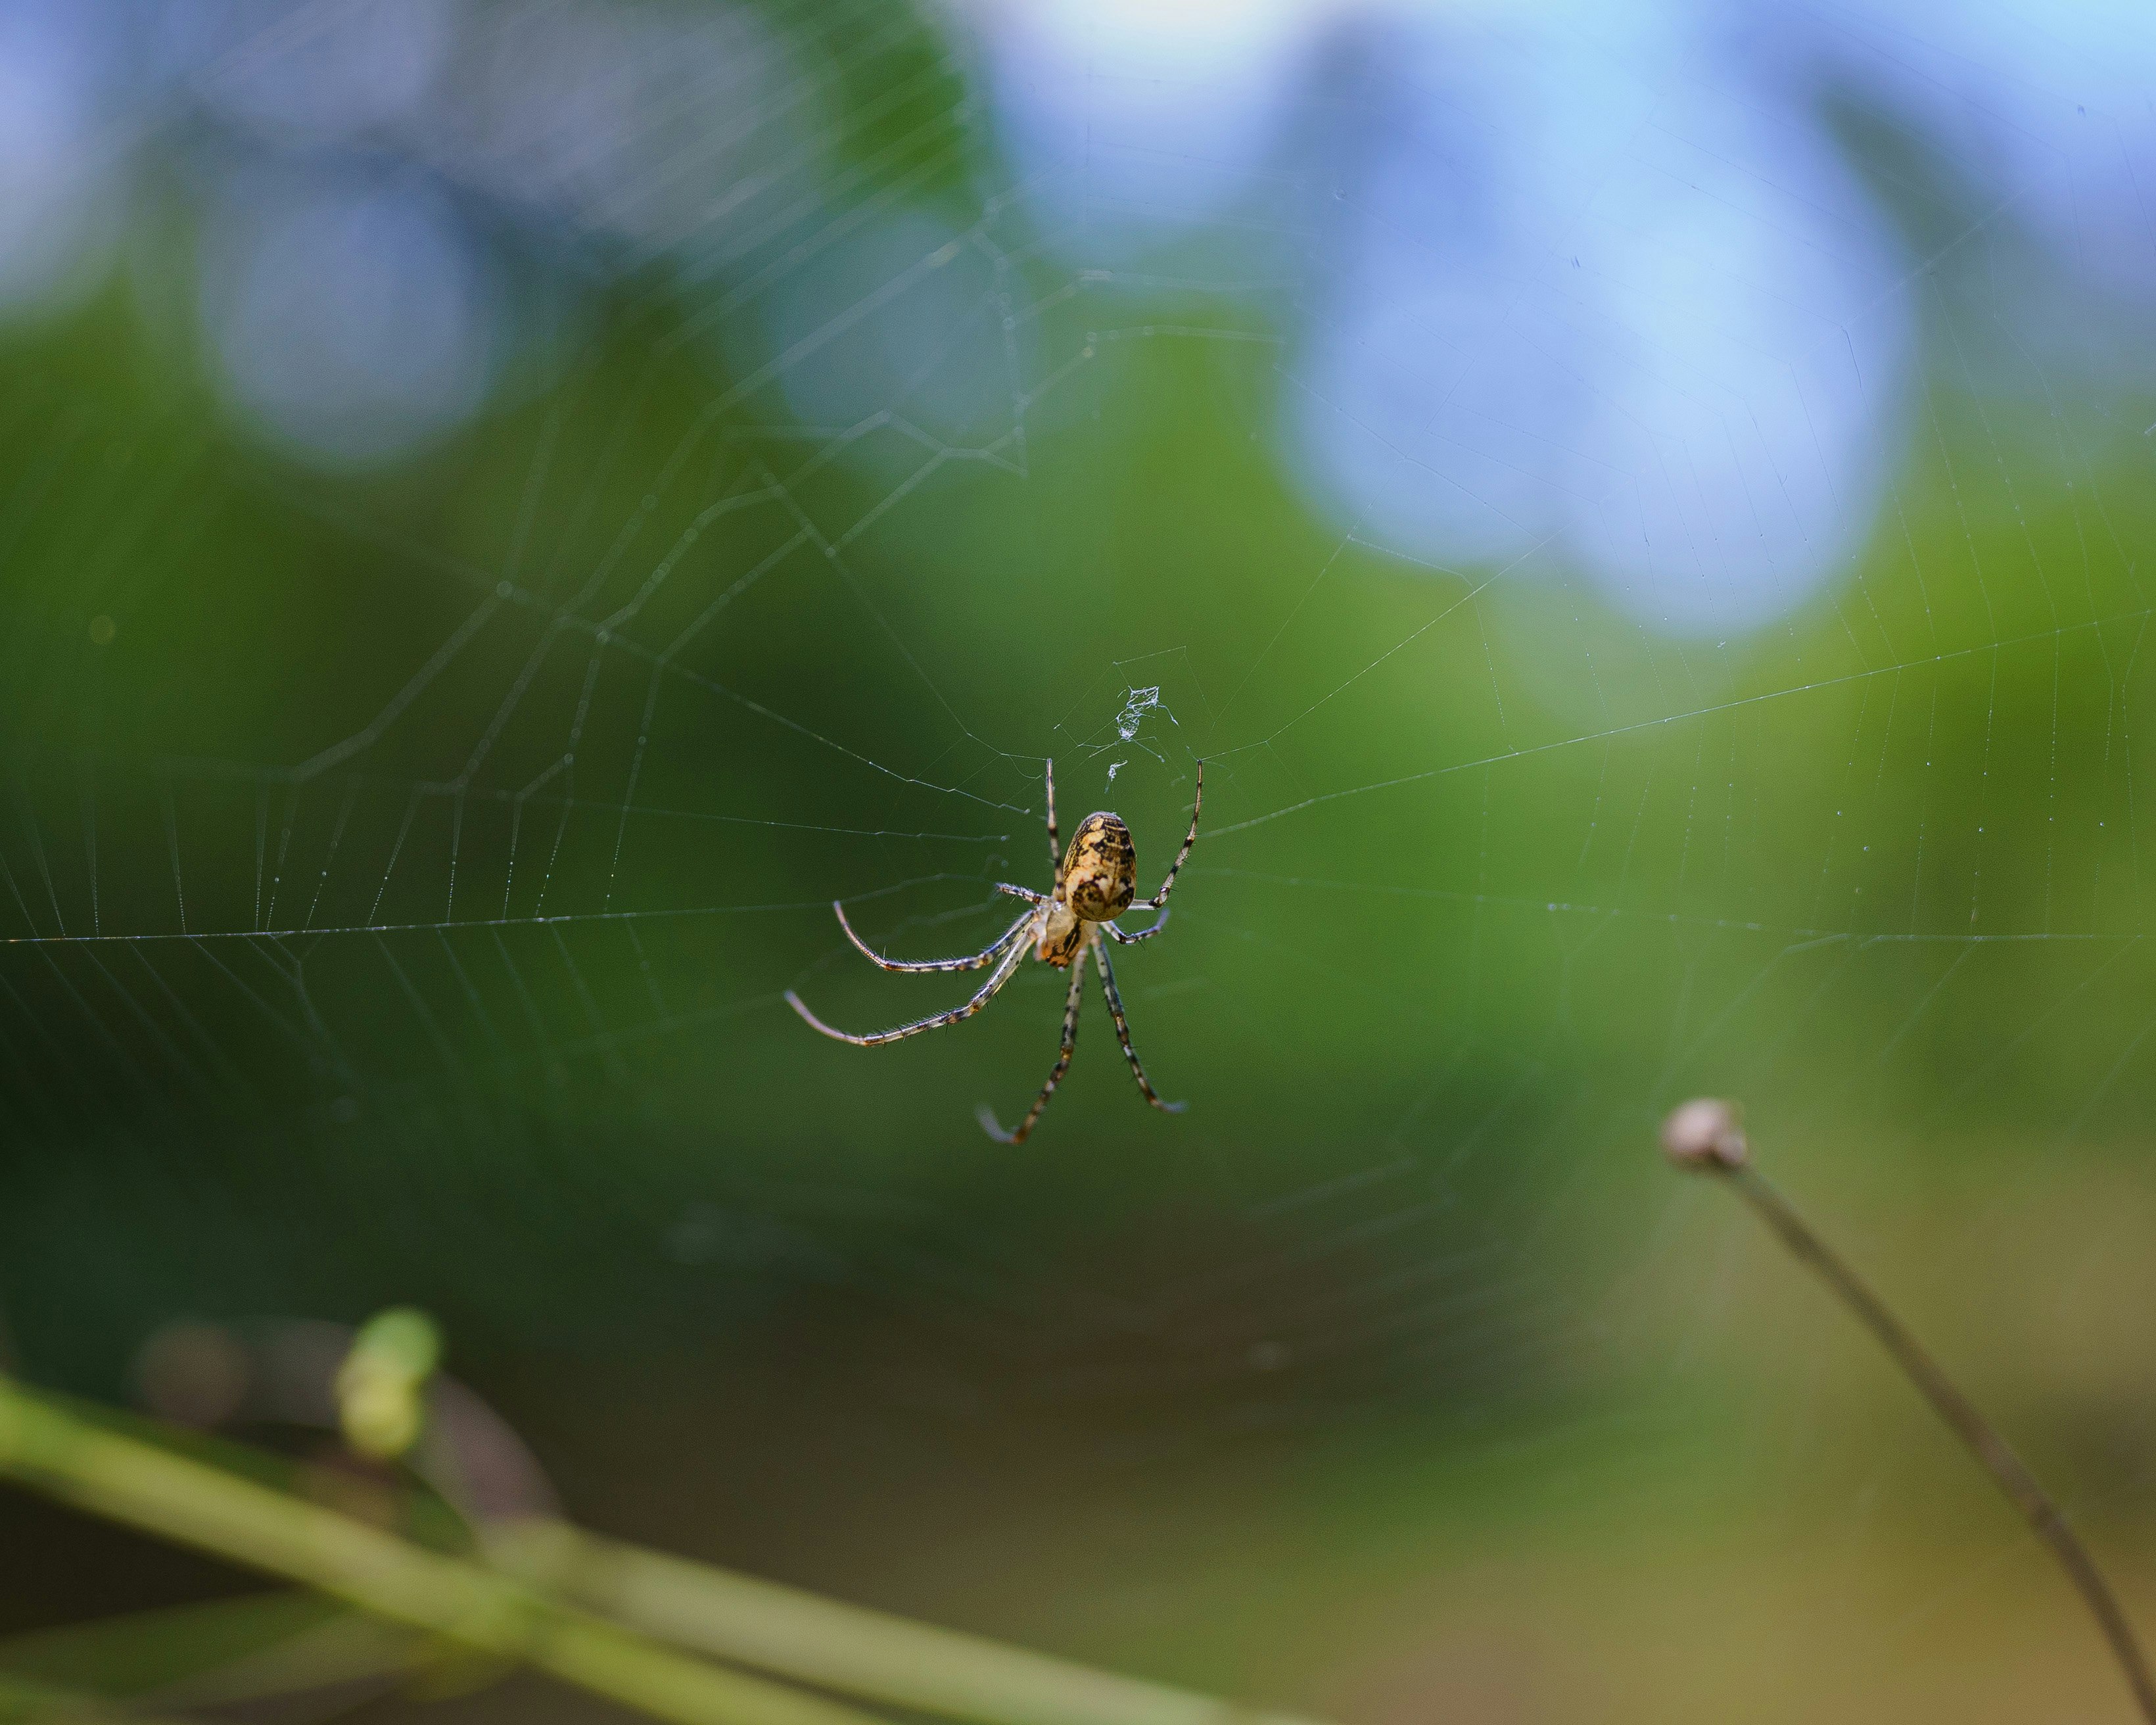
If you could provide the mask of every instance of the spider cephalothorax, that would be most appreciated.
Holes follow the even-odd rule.
[[[874,952],[853,932],[839,901],[833,906],[848,940],[881,968],[901,973],[952,973],[995,967],[988,982],[964,1006],[886,1031],[856,1036],[822,1024],[791,989],[784,998],[806,1022],[827,1036],[857,1045],[878,1045],[959,1022],[980,1010],[1014,973],[1029,948],[1045,964],[1071,970],[1060,1058],[1029,1111],[1014,1132],[1004,1133],[985,1106],[979,1115],[989,1134],[1005,1142],[1022,1142],[1055,1092],[1072,1058],[1087,950],[1095,958],[1120,1042],[1145,1100],[1164,1111],[1178,1111],[1183,1104],[1163,1102],[1152,1086],[1130,1041],[1127,1022],[1101,932],[1122,944],[1135,944],[1158,933],[1167,921],[1166,901],[1197,836],[1204,766],[1198,762],[1191,826],[1160,890],[1150,900],[1135,900],[1135,849],[1126,824],[1112,812],[1096,812],[1081,822],[1067,851],[1059,855],[1052,760],[1046,770],[1047,825],[1054,880],[1050,894],[999,882],[998,891],[1027,901],[1029,907],[991,947],[968,957],[917,962],[891,961]],[[1113,919],[1134,906],[1162,912],[1153,925],[1135,935],[1120,931]]]

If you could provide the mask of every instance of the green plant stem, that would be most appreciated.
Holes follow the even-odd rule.
[[[870,1725],[874,1716],[740,1672],[725,1671],[660,1647],[594,1617],[554,1604],[519,1583],[469,1563],[418,1548],[371,1526],[129,1437],[101,1430],[0,1377],[0,1471],[91,1512],[311,1586],[382,1617],[418,1625],[475,1648],[527,1663],[562,1680],[682,1725]]]
[[[457,1563],[247,1476],[271,1459],[235,1445],[218,1445],[205,1461],[172,1452],[154,1427],[100,1408],[74,1410],[0,1379],[0,1470],[90,1510],[310,1584],[369,1612],[538,1664],[536,1628],[523,1640],[491,1627],[458,1629],[440,1600],[420,1609],[419,1594],[383,1595],[378,1577],[364,1587],[348,1541],[356,1532],[374,1562],[384,1546],[434,1587],[445,1570],[455,1578],[456,1598],[477,1613],[537,1614],[603,1630],[609,1619],[622,1645],[645,1655],[663,1654],[618,1630],[850,1696],[984,1725],[1306,1725],[1290,1717],[1258,1713],[1201,1694],[1113,1674],[588,1534],[554,1521],[492,1525],[485,1531],[487,1567]],[[316,1625],[335,1645],[288,1645],[289,1631],[313,1623],[290,1598],[240,1602],[93,1625],[0,1645],[0,1666],[10,1655],[46,1666],[110,1666],[114,1651],[148,1636],[162,1648],[208,1635],[231,1647],[184,1684],[189,1698],[266,1695],[307,1686],[327,1661],[346,1675],[407,1667],[422,1653],[418,1644],[349,1640],[360,1622],[329,1617]],[[301,1529],[327,1526],[338,1536],[327,1547],[294,1553]],[[809,1702],[793,1691],[763,1683],[769,1696]],[[617,1695],[554,1664],[546,1668]],[[825,1710],[859,1722],[868,1718],[834,1705]],[[701,1676],[711,1668],[677,1661]]]
[[[664,1555],[572,1532],[570,1546],[554,1561],[561,1588],[589,1609],[670,1641],[849,1694],[983,1725],[1302,1725],[1286,1717],[1255,1713],[1210,1697],[1116,1675]]]
[[[105,1618],[14,1635],[0,1641],[0,1686],[8,1682],[85,1686],[116,1704],[149,1698],[173,1707],[228,1703],[409,1671],[439,1652],[438,1640],[407,1625],[386,1623],[314,1592],[280,1590]]]
[[[0,1725],[160,1725],[163,1717],[141,1713],[105,1698],[0,1675]]]
[[[2144,1719],[2156,1725],[2156,1682],[2130,1624],[2107,1581],[2058,1507],[2002,1436],[1950,1381],[1937,1363],[1852,1268],[1832,1250],[1777,1189],[1748,1164],[1717,1168],[1796,1257],[1811,1267],[1875,1336],[1948,1426],[1957,1434],[2067,1573],[2111,1646]]]

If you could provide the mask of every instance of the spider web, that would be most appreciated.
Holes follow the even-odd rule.
[[[1644,1522],[1670,1503],[1742,1505],[1751,1563],[1897,1496],[1936,1506],[1978,1579],[1917,1565],[1912,1607],[1835,1644],[1890,1697],[1942,1619],[1995,1620],[2032,1564],[1896,1391],[1709,1194],[1676,1184],[1650,1153],[1659,1115],[1697,1091],[1742,1098],[1762,1153],[2013,1414],[2085,1522],[2146,1516],[2150,1402],[2119,1307],[2148,1292],[2143,1154],[2156,1064],[2135,742],[2148,704],[2147,214],[2129,193],[2147,58],[2030,51],[2006,23],[1813,16],[1764,37],[1674,15],[1634,32],[1313,16],[1260,54],[1222,22],[1155,45],[1118,21],[910,17],[865,6],[722,14],[608,65],[620,131],[568,147],[584,201],[519,258],[562,306],[474,429],[405,462],[345,474],[264,450],[157,325],[104,301],[18,336],[4,419],[11,783],[0,823],[0,1104],[8,1123],[5,1309],[26,1362],[95,1387],[173,1313],[333,1312],[420,1298],[476,1346],[678,1348],[823,1312],[906,1340],[906,1384],[860,1392],[901,1424],[1003,1414],[1082,1431],[1069,1472],[1148,1491],[1257,1441],[1466,1456],[1568,1528],[1569,1490]],[[934,1010],[957,984],[883,976],[843,945],[830,901],[895,957],[976,951],[1008,918],[994,881],[1046,884],[1040,778],[1054,756],[1065,832],[1093,805],[1127,816],[1152,891],[1206,762],[1204,825],[1163,938],[1118,961],[1138,1048],[1180,1119],[1140,1107],[1091,999],[1072,1076],[1022,1154],[978,1135],[977,1102],[1015,1118],[1053,1059],[1059,977],[1032,966],[968,1027],[867,1055],[808,1036],[781,993],[864,1030]],[[526,197],[530,153],[460,157],[416,123],[398,144],[483,209]],[[1555,141],[1499,98],[1594,78],[1621,94]],[[535,79],[558,62],[543,11],[472,10]],[[1486,234],[1470,204],[1398,191],[1437,160],[1512,211]],[[1471,63],[1520,73],[1483,102],[1430,72],[1428,32]],[[1641,309],[1667,300],[1763,367],[1702,356]],[[122,376],[67,332],[111,326],[142,360]],[[1473,230],[1481,264],[1448,262],[1430,234]],[[1382,158],[1433,113],[1428,157]],[[1781,236],[1717,251],[1718,220]],[[1621,336],[1622,374],[1578,372]]]

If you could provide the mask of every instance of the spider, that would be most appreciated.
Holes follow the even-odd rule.
[[[1126,824],[1113,812],[1095,812],[1080,823],[1067,852],[1060,853],[1052,758],[1046,765],[1047,829],[1054,888],[1047,896],[1009,883],[998,883],[997,891],[1027,901],[1029,908],[987,948],[969,957],[916,962],[894,961],[875,952],[851,928],[840,901],[832,904],[843,932],[855,947],[884,970],[913,973],[961,972],[995,967],[987,983],[962,1007],[883,1031],[855,1035],[826,1025],[789,988],[783,998],[808,1025],[829,1038],[860,1046],[877,1046],[957,1023],[979,1012],[1014,976],[1029,950],[1044,963],[1070,971],[1059,1057],[1031,1107],[1014,1132],[1004,1132],[987,1104],[978,1110],[978,1120],[990,1137],[1008,1145],[1024,1142],[1055,1092],[1072,1060],[1088,949],[1093,954],[1119,1040],[1140,1091],[1150,1106],[1164,1112],[1180,1112],[1187,1104],[1163,1101],[1152,1088],[1132,1042],[1127,1018],[1101,933],[1124,945],[1137,944],[1160,932],[1168,921],[1167,900],[1198,835],[1204,762],[1198,762],[1190,828],[1159,891],[1148,900],[1135,900],[1135,849]],[[1137,934],[1122,932],[1114,919],[1132,908],[1158,911],[1157,921]]]

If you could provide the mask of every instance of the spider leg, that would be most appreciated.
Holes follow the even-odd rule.
[[[988,947],[969,957],[915,962],[891,960],[877,953],[865,944],[850,926],[840,901],[834,900],[833,906],[844,932],[854,947],[885,971],[913,973],[935,973],[963,972],[982,968],[993,963],[1018,931],[1019,924],[1015,923]]]
[[[1060,872],[1062,859],[1055,809],[1052,757],[1048,757],[1045,766],[1046,812],[1047,836],[1050,851],[1051,874]]]
[[[1140,1091],[1151,1106],[1163,1111],[1178,1114],[1188,1106],[1184,1101],[1169,1102],[1162,1100],[1151,1085],[1133,1046],[1125,1013],[1106,948],[1096,933],[1090,943],[1098,965],[1105,994],[1120,1043]]]
[[[1030,947],[1024,934],[1031,919],[1028,916],[1007,937],[1004,957],[986,983],[963,1006],[886,1030],[865,1034],[849,1034],[829,1026],[818,1019],[793,990],[786,990],[784,998],[801,1018],[817,1031],[832,1039],[860,1046],[880,1045],[960,1022],[980,1011],[1011,978]]]
[[[1146,929],[1136,933],[1122,932],[1112,921],[1099,926],[1109,937],[1118,943],[1126,945],[1139,943],[1155,936],[1163,929],[1171,913],[1169,908],[1163,907],[1156,921]]]
[[[1051,896],[1040,893],[1032,890],[1009,883],[999,882],[995,885],[998,891],[1023,899],[1032,904],[1038,905],[1051,902]]]
[[[1001,1143],[1014,1145],[1024,1142],[1049,1102],[1071,1063],[1081,1002],[1085,966],[1082,953],[1072,964],[1071,982],[1066,1001],[1059,1057],[1033,1105],[1014,1132],[1004,1132],[988,1104],[982,1105],[976,1114],[987,1134]]]
[[[1151,898],[1135,901],[1130,909],[1163,909],[1178,873],[1191,850],[1199,830],[1199,812],[1202,803],[1203,763],[1201,759],[1197,764],[1192,821],[1187,835],[1158,892]]]

